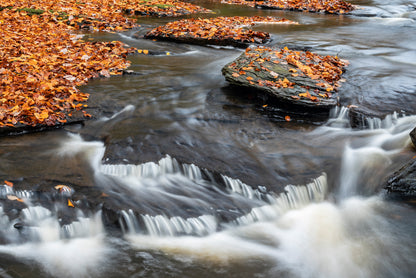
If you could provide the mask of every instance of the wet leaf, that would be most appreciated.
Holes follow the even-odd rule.
[[[4,182],[7,186],[12,187],[13,187],[14,184],[12,184],[14,183],[6,180]]]
[[[67,202],[68,207],[75,207],[73,203],[69,198]]]
[[[24,201],[16,196],[12,195],[7,195],[7,199],[11,200],[12,201],[24,202]]]
[[[265,32],[255,31],[245,28],[260,23],[287,24],[297,24],[296,22],[284,19],[273,17],[262,17],[258,16],[248,17],[235,16],[233,17],[220,17],[205,19],[186,19],[170,22],[165,25],[160,26],[146,33],[145,38],[150,39],[170,40],[193,43],[203,41],[208,44],[224,44],[237,45],[250,43],[254,42],[259,44],[267,42],[271,38],[269,34]]]
[[[126,29],[137,25],[132,20],[123,16],[121,12],[123,0],[116,5],[106,1],[90,0],[80,2],[75,0],[61,1],[33,1],[25,0],[19,1],[3,0],[0,5],[0,20],[2,24],[2,35],[0,39],[0,127],[5,126],[28,125],[32,126],[41,125],[54,125],[66,122],[73,109],[80,110],[84,107],[77,104],[88,100],[89,95],[81,92],[78,87],[85,84],[89,79],[98,77],[100,72],[107,77],[114,74],[121,74],[122,70],[129,66],[129,62],[125,60],[126,55],[135,51],[120,42],[88,42],[81,40],[82,35],[74,34],[80,29],[87,29],[93,31],[106,31]],[[6,6],[10,8],[1,9]]]

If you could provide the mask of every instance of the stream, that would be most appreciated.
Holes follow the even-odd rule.
[[[339,90],[340,105],[328,115],[311,115],[270,104],[268,99],[257,98],[253,92],[229,86],[221,74],[221,68],[245,51],[230,47],[198,46],[132,38],[134,34],[168,22],[171,18],[140,18],[141,28],[120,33],[86,34],[84,38],[105,41],[120,40],[133,47],[169,53],[173,55],[139,55],[127,57],[135,74],[91,80],[81,91],[91,94],[88,111],[97,116],[83,124],[69,125],[59,129],[0,138],[0,277],[280,277],[285,278],[412,277],[416,275],[416,231],[415,206],[387,199],[382,185],[392,173],[415,156],[409,134],[416,124],[416,2],[408,0],[349,1],[363,8],[347,16],[256,9],[204,0],[192,2],[211,9],[217,14],[200,16],[271,15],[298,21],[299,25],[258,25],[256,29],[270,32],[272,39],[268,46],[293,46],[310,49],[318,54],[335,55],[350,62],[344,77],[346,81]],[[351,105],[383,118],[367,118],[367,129],[351,128],[347,115]],[[11,209],[7,195],[18,196],[24,202]],[[56,196],[50,193],[56,185],[68,185]],[[14,187],[1,184],[3,180],[13,181]],[[73,208],[66,205],[67,198],[73,198]],[[108,207],[116,212],[112,222]]]

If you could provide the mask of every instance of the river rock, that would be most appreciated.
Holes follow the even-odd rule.
[[[349,106],[348,115],[350,124],[352,128],[361,129],[372,128],[376,128],[373,125],[377,124],[379,121],[380,125],[382,120],[387,119],[385,118],[392,115],[378,112],[370,111],[369,109],[360,107],[354,105],[350,105],[352,106]]]
[[[416,159],[413,159],[393,174],[387,181],[385,187],[390,197],[395,198],[406,200],[412,200],[416,199]]]
[[[416,127],[410,132],[410,136],[413,144],[416,149]]]
[[[299,23],[283,18],[254,16],[250,17],[235,16],[233,17],[224,17],[197,19],[191,18],[170,22],[147,32],[144,36],[145,39],[152,39],[200,45],[210,45],[231,46],[245,48],[252,43],[263,44],[270,40],[270,34],[266,32],[256,31],[246,28],[259,23],[266,24],[297,24]],[[136,37],[141,35],[137,33]]]
[[[318,110],[326,109],[328,110],[338,104],[337,88],[340,86],[338,82],[347,64],[347,62],[333,56],[322,56],[306,51],[294,51],[287,48],[277,49],[258,47],[256,48],[247,48],[245,52],[234,61],[226,65],[222,70],[224,76],[227,81],[234,85],[251,88],[268,94],[280,102],[307,108],[312,108]]]

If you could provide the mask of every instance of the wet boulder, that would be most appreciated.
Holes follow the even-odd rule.
[[[416,149],[416,127],[410,132],[410,136],[413,144]]]
[[[340,85],[341,77],[348,62],[340,59],[335,56],[321,56],[308,51],[298,51],[290,50],[286,47],[282,49],[278,49],[261,47],[247,48],[245,52],[234,61],[226,65],[222,70],[225,79],[233,85],[251,88],[265,93],[271,96],[277,101],[307,108],[312,108],[317,110],[324,109],[330,109],[338,104],[338,100],[337,89]]]
[[[416,159],[413,159],[394,173],[387,181],[385,188],[387,191],[389,197],[397,199],[408,200],[416,200]]]
[[[361,107],[353,105],[350,105],[348,111],[348,115],[351,128],[362,129],[368,129],[381,128],[387,126],[392,123],[397,116],[397,113],[385,113],[377,111],[373,111],[366,107]]]

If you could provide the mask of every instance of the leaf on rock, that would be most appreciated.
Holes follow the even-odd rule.
[[[12,187],[13,187],[14,184],[12,184],[14,183],[6,180],[4,180],[4,182],[7,186]]]

